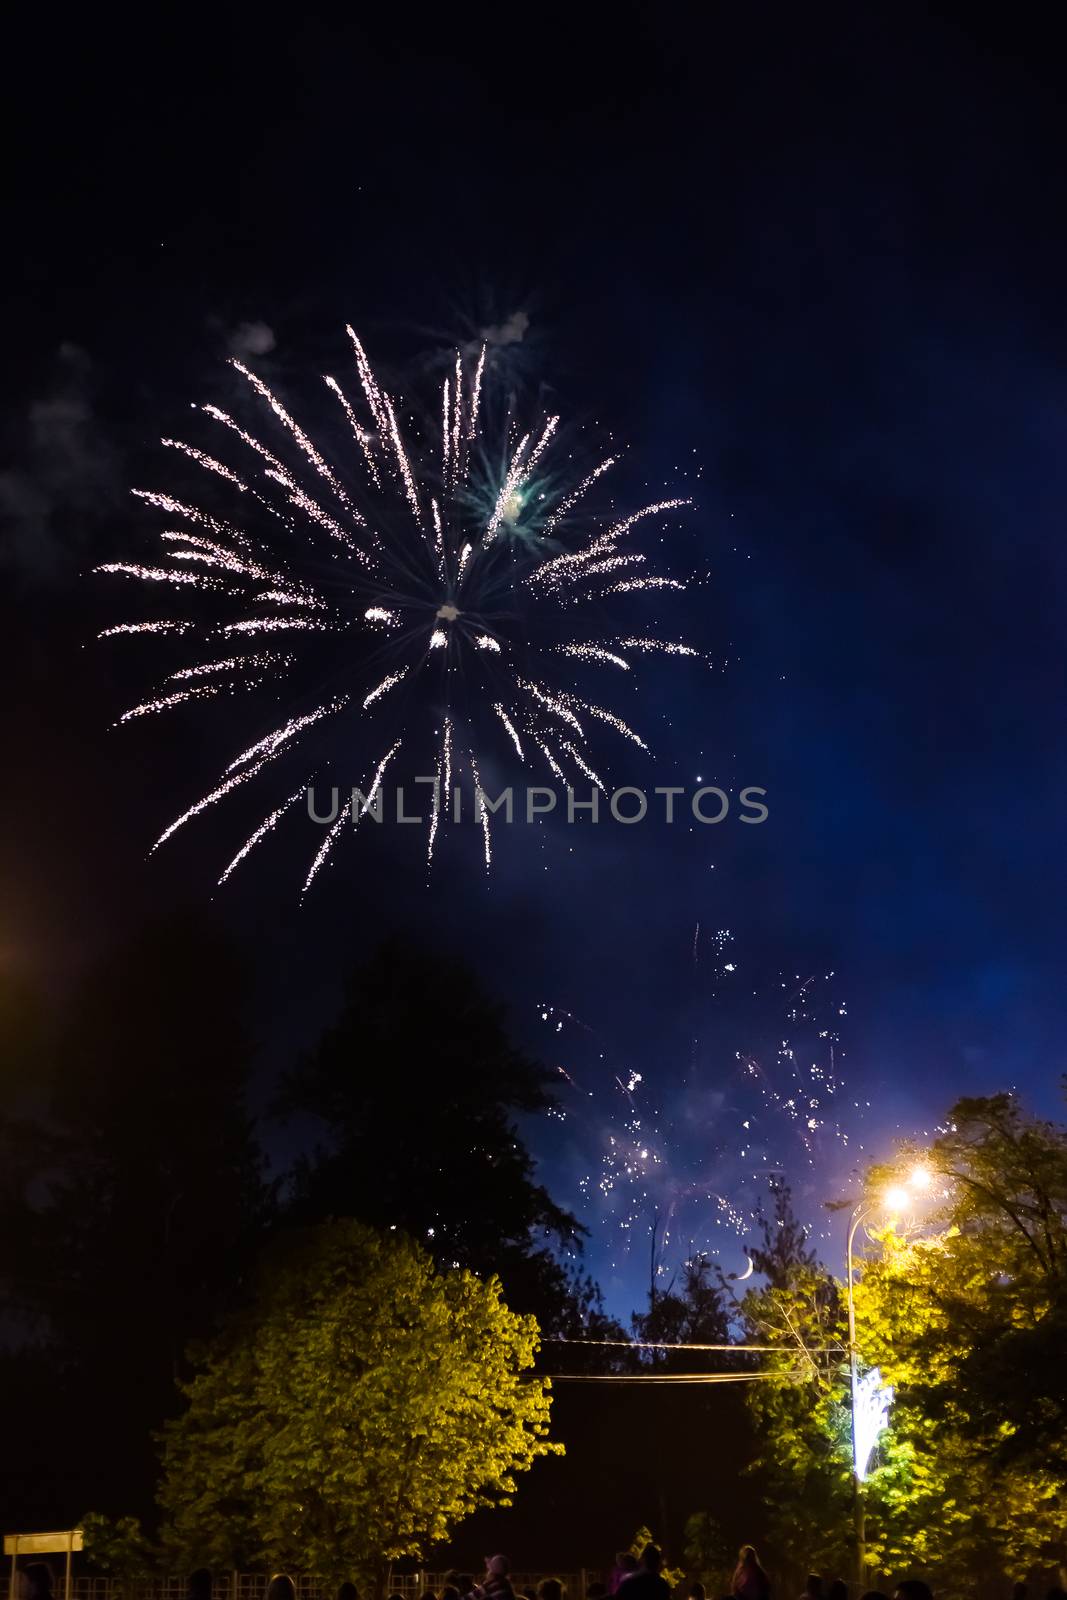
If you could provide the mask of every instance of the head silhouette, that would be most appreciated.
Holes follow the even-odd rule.
[[[931,1589],[924,1581],[916,1579],[904,1579],[897,1585],[894,1596],[894,1600],[933,1600],[933,1594]]]

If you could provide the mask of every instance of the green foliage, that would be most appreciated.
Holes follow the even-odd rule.
[[[852,1518],[846,1319],[838,1285],[807,1244],[807,1233],[794,1214],[788,1186],[776,1181],[772,1186],[773,1215],[761,1218],[762,1246],[751,1251],[754,1266],[766,1283],[745,1293],[740,1309],[748,1342],[773,1345],[781,1351],[761,1357],[762,1371],[778,1375],[744,1385],[758,1447],[752,1470],[762,1492],[771,1547],[771,1565],[798,1587],[806,1570],[848,1571]]]
[[[728,1591],[736,1559],[736,1542],[729,1539],[717,1517],[711,1511],[698,1511],[688,1517],[684,1532],[684,1557],[691,1571],[713,1592],[722,1594]]]
[[[654,1282],[650,1288],[648,1310],[633,1316],[634,1340],[667,1344],[722,1344],[729,1341],[729,1318],[720,1285],[715,1282],[712,1264],[705,1256],[697,1256],[683,1263],[681,1283],[672,1282],[664,1292]],[[657,1371],[721,1371],[726,1358],[718,1351],[661,1350],[641,1351],[642,1365]]]
[[[292,1216],[303,1223],[350,1215],[379,1228],[401,1228],[422,1242],[442,1268],[458,1263],[484,1277],[500,1276],[510,1307],[535,1314],[544,1334],[564,1334],[584,1291],[556,1258],[555,1246],[579,1250],[583,1231],[572,1215],[556,1205],[536,1178],[534,1164],[515,1126],[516,1117],[543,1111],[553,1104],[553,1075],[513,1044],[502,1008],[490,1001],[472,971],[458,960],[393,939],[354,970],[341,1013],[307,1058],[285,1080],[278,1111],[316,1119],[324,1137],[315,1155],[296,1164]]]
[[[1067,1131],[1025,1115],[1010,1095],[959,1101],[938,1140],[920,1156],[934,1179],[911,1217],[869,1227],[855,1295],[860,1367],[877,1366],[895,1392],[894,1405],[863,1491],[867,1558],[874,1571],[925,1573],[945,1600],[1063,1561],[1067,1482],[1067,1392],[1062,1355],[1067,1317]],[[747,1397],[760,1442],[758,1471],[766,1492],[777,1565],[800,1556],[799,1569],[849,1570],[852,1517],[845,1317],[838,1286],[809,1252],[784,1190],[778,1189],[775,1217],[764,1224],[764,1249],[752,1255],[767,1282],[741,1302],[749,1338],[782,1347],[765,1361],[765,1371],[793,1372],[796,1382],[754,1382]],[[921,1155],[905,1150],[898,1164],[872,1170],[868,1182],[872,1220],[881,1216],[877,1196]],[[803,1348],[838,1345],[823,1355]]]
[[[89,1512],[81,1519],[79,1525],[83,1531],[85,1556],[92,1566],[107,1574],[129,1582],[145,1579],[157,1574],[160,1568],[161,1553],[145,1535],[138,1520],[132,1517],[112,1518],[102,1514]]]
[[[388,1561],[423,1554],[478,1506],[509,1503],[517,1475],[543,1454],[563,1451],[547,1439],[550,1398],[546,1381],[528,1378],[538,1344],[537,1325],[505,1307],[497,1280],[480,1281],[465,1270],[439,1275],[425,1252],[401,1234],[382,1234],[345,1220],[279,1239],[252,1306],[199,1355],[197,1375],[185,1387],[189,1410],[165,1429],[162,1499],[169,1548],[184,1565],[303,1567],[330,1579],[360,1575],[380,1582]]]
[[[1063,1557],[1067,1480],[1067,1398],[1062,1357],[1067,1314],[1067,1135],[1064,1130],[1026,1116],[1010,1095],[960,1101],[949,1115],[947,1129],[923,1157],[935,1178],[930,1204],[909,1221],[873,1233],[877,1253],[867,1263],[856,1295],[859,1345],[866,1360],[878,1364],[896,1392],[890,1432],[892,1459],[871,1476],[868,1519],[884,1561],[926,1566],[940,1572],[939,1591],[962,1593],[993,1571],[1005,1577]],[[882,1183],[888,1174],[878,1169],[871,1182]]]
[[[640,1561],[646,1547],[650,1544],[657,1544],[648,1526],[642,1525],[636,1531],[628,1547],[626,1547],[636,1560]],[[664,1579],[673,1589],[684,1577],[684,1572],[680,1569],[673,1569],[664,1564],[661,1568],[661,1574]]]

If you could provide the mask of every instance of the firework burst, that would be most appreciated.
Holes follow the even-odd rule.
[[[563,780],[601,783],[593,735],[648,746],[635,730],[573,674],[626,675],[643,655],[696,656],[695,648],[673,639],[623,632],[605,613],[613,597],[685,589],[686,580],[655,573],[633,540],[690,503],[670,496],[621,515],[589,512],[595,489],[617,460],[612,454],[576,474],[560,445],[560,418],[550,414],[522,427],[493,394],[484,350],[465,361],[458,353],[443,382],[433,427],[417,428],[400,401],[381,385],[353,328],[348,329],[355,369],[350,378],[323,377],[346,448],[318,444],[261,377],[234,359],[244,397],[236,415],[212,403],[194,408],[208,436],[202,444],[163,438],[204,489],[186,498],[155,490],[133,491],[161,519],[158,550],[149,562],[112,561],[97,568],[154,596],[180,600],[180,612],[112,624],[99,637],[113,639],[150,635],[197,651],[116,720],[122,723],[238,693],[256,734],[201,795],[158,836],[154,850],[190,820],[262,774],[281,779],[276,803],[254,827],[218,879],[224,882],[336,760],[339,749],[366,748],[363,793],[379,794],[384,770],[405,744],[412,759],[430,741],[433,793],[426,854],[432,859],[441,821],[460,807],[454,779],[470,784],[487,867],[491,856],[489,812],[481,802],[480,763],[515,760]],[[305,891],[327,861],[341,828],[333,824],[312,854]],[[279,686],[290,702],[290,716],[268,725],[255,693],[279,699]]]

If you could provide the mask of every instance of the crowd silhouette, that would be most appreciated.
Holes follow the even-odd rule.
[[[517,1591],[513,1583],[509,1559],[501,1553],[486,1558],[484,1575],[477,1580],[470,1574],[451,1570],[437,1589],[426,1588],[418,1600],[583,1600],[582,1596],[569,1596],[560,1578],[551,1577]],[[584,1600],[673,1600],[674,1590],[663,1573],[664,1559],[660,1547],[649,1542],[638,1557],[628,1550],[617,1553],[607,1582],[595,1581],[586,1584]],[[716,1600],[783,1600],[774,1594],[772,1581],[751,1544],[741,1546],[728,1591]],[[55,1577],[47,1561],[34,1561],[17,1572],[11,1591],[18,1600],[55,1600]],[[935,1600],[933,1589],[923,1580],[906,1576],[897,1582],[891,1596],[884,1590],[868,1589],[858,1600]],[[841,1577],[826,1582],[820,1574],[809,1574],[798,1600],[850,1600],[850,1587]],[[212,1574],[204,1567],[189,1575],[184,1600],[212,1600]],[[297,1600],[296,1584],[287,1573],[274,1573],[268,1583],[264,1600]],[[1067,1600],[1067,1590],[1058,1585],[1032,1594],[1029,1583],[1016,1582],[1010,1600]],[[341,1583],[334,1600],[367,1600],[352,1581]],[[698,1580],[687,1585],[686,1600],[708,1600],[706,1586]],[[401,1591],[394,1591],[387,1600],[409,1600]]]

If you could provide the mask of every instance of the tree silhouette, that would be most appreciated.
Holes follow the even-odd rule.
[[[512,1306],[538,1314],[544,1332],[560,1332],[583,1293],[578,1271],[582,1231],[573,1216],[555,1204],[538,1180],[515,1118],[546,1111],[553,1104],[549,1072],[512,1044],[501,1008],[490,1002],[472,972],[458,960],[392,941],[354,970],[340,1016],[285,1083],[277,1108],[285,1118],[311,1117],[318,1130],[318,1148],[295,1163],[289,1214],[300,1223],[345,1216],[410,1234],[444,1267],[463,1266],[483,1275],[499,1273]]]

